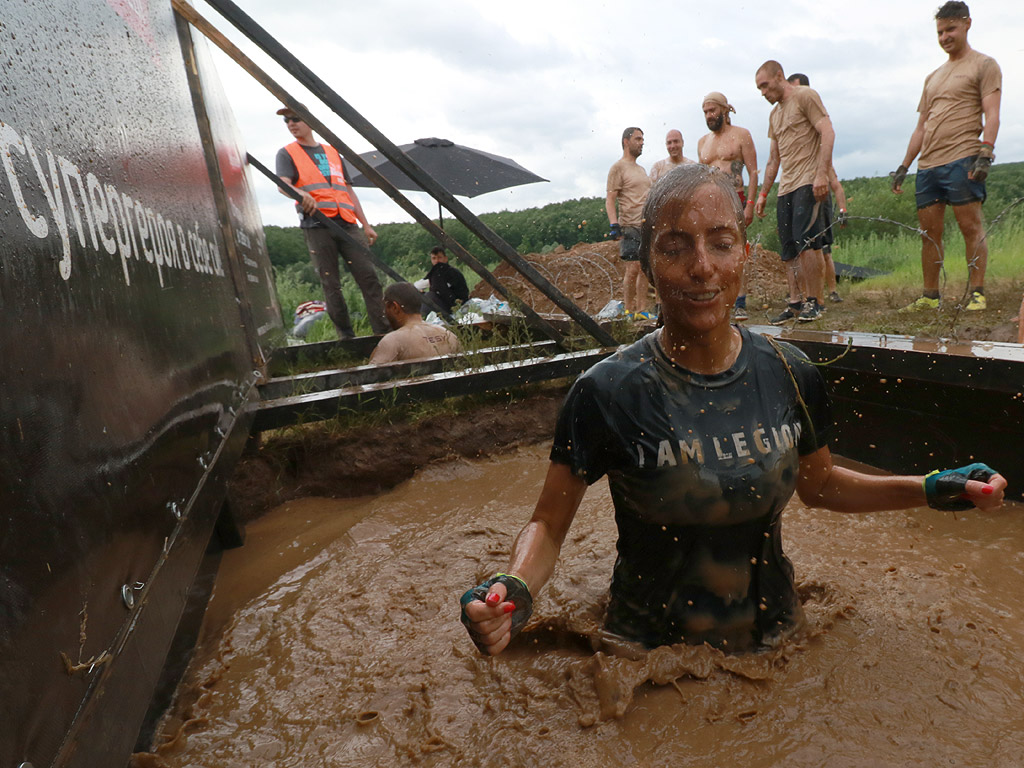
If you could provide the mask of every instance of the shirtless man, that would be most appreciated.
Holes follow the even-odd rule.
[[[703,100],[702,109],[710,132],[698,140],[698,157],[700,163],[716,167],[731,176],[737,193],[744,205],[744,217],[746,226],[750,226],[753,219],[758,180],[756,150],[751,134],[747,129],[732,125],[728,114],[735,111],[721,92],[710,92]],[[733,319],[738,321],[747,320],[746,301],[746,274],[741,278],[740,291],[733,310]],[[743,177],[744,167],[748,176],[748,184],[744,188]]]
[[[636,161],[643,151],[644,135],[639,127],[628,127],[622,134],[622,157],[613,164],[609,171],[606,188],[606,211],[610,225],[609,237],[620,242],[620,258],[625,264],[625,274],[623,284],[623,302],[627,317],[646,319],[647,297],[649,284],[641,268],[639,258],[640,229],[643,208],[652,182],[643,168]]]
[[[652,185],[665,175],[681,165],[695,162],[683,155],[683,138],[680,131],[672,128],[666,135],[666,148],[668,152],[668,157],[654,163],[649,174]]]

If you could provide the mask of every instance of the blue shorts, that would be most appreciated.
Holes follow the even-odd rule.
[[[624,226],[620,228],[622,236],[620,242],[620,260],[628,262],[634,262],[639,261],[640,231],[639,227]]]
[[[955,206],[976,202],[984,202],[986,198],[986,190],[984,182],[979,182],[969,179],[967,175],[974,163],[976,156],[969,156],[944,165],[918,171],[916,178],[916,190],[915,195],[917,208],[921,209],[937,203],[947,203]]]

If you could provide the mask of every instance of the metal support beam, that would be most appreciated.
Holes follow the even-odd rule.
[[[615,345],[615,340],[588,315],[546,279],[505,241],[484,224],[449,192],[421,168],[332,89],[230,0],[208,0],[228,21],[285,69],[366,139],[389,160],[448,210],[474,234],[541,291],[548,298],[602,345]],[[383,189],[380,174],[367,173],[368,163],[357,163],[350,149],[345,158]],[[433,234],[449,237],[424,216]],[[174,8],[188,5],[181,0],[174,0]],[[286,102],[290,108],[302,107],[299,102]]]
[[[518,355],[534,357],[545,354],[556,354],[557,348],[554,342],[548,341],[537,344],[493,347],[472,352],[414,361],[401,361],[379,365],[371,364],[351,368],[328,370],[272,378],[259,386],[260,398],[265,401],[294,395],[300,392],[304,394],[348,387],[361,386],[452,371],[456,368],[463,369],[474,363],[482,365],[509,361]]]
[[[411,401],[422,401],[504,390],[525,384],[577,375],[617,350],[613,347],[558,355],[553,357],[512,363],[504,363],[476,369],[456,371],[425,376],[396,383],[391,381],[278,399],[260,403],[255,412],[253,431],[260,431],[333,418],[343,411],[361,411],[376,410]]]

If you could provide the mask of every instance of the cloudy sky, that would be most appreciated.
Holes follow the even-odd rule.
[[[900,0],[736,2],[533,0],[446,0],[442,4],[409,0],[343,0],[293,12],[279,0],[235,0],[248,13],[397,145],[432,135],[511,158],[550,181],[462,200],[475,212],[516,209],[585,196],[603,195],[608,166],[620,155],[619,139],[624,126],[639,125],[648,142],[640,161],[646,168],[665,155],[664,134],[673,127],[683,131],[685,156],[695,157],[697,139],[707,131],[700,108],[704,93],[722,90],[737,110],[733,122],[752,131],[762,169],[768,155],[767,124],[769,108],[754,86],[754,72],[765,59],[779,59],[787,72],[803,71],[820,93],[838,134],[834,162],[840,178],[883,175],[900,163],[917,119],[916,109],[924,77],[946,59],[937,44],[933,14],[939,3]],[[1024,161],[1024,4],[1018,0],[973,0],[970,44],[999,61],[1005,82],[996,162]],[[219,51],[218,68],[249,151],[272,167],[275,152],[289,140],[274,99]],[[372,147],[306,92],[204,2],[197,0],[194,6],[360,153]],[[297,222],[292,207],[265,179],[257,182],[264,223],[289,226]],[[358,192],[372,224],[410,219],[380,191],[366,189]],[[423,193],[409,193],[422,210],[436,216],[437,205]]]

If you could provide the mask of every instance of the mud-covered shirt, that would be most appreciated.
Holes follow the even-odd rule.
[[[743,345],[732,368],[716,375],[698,375],[675,365],[663,351],[655,332],[590,369],[573,384],[559,416],[550,459],[567,465],[590,484],[607,474],[619,533],[606,625],[611,632],[649,646],[706,642],[737,651],[765,644],[790,630],[801,618],[791,564],[782,552],[780,514],[796,488],[799,458],[826,446],[831,425],[830,405],[822,376],[799,350],[780,342],[786,362],[765,338],[741,329]],[[795,383],[807,408],[799,404]]]

